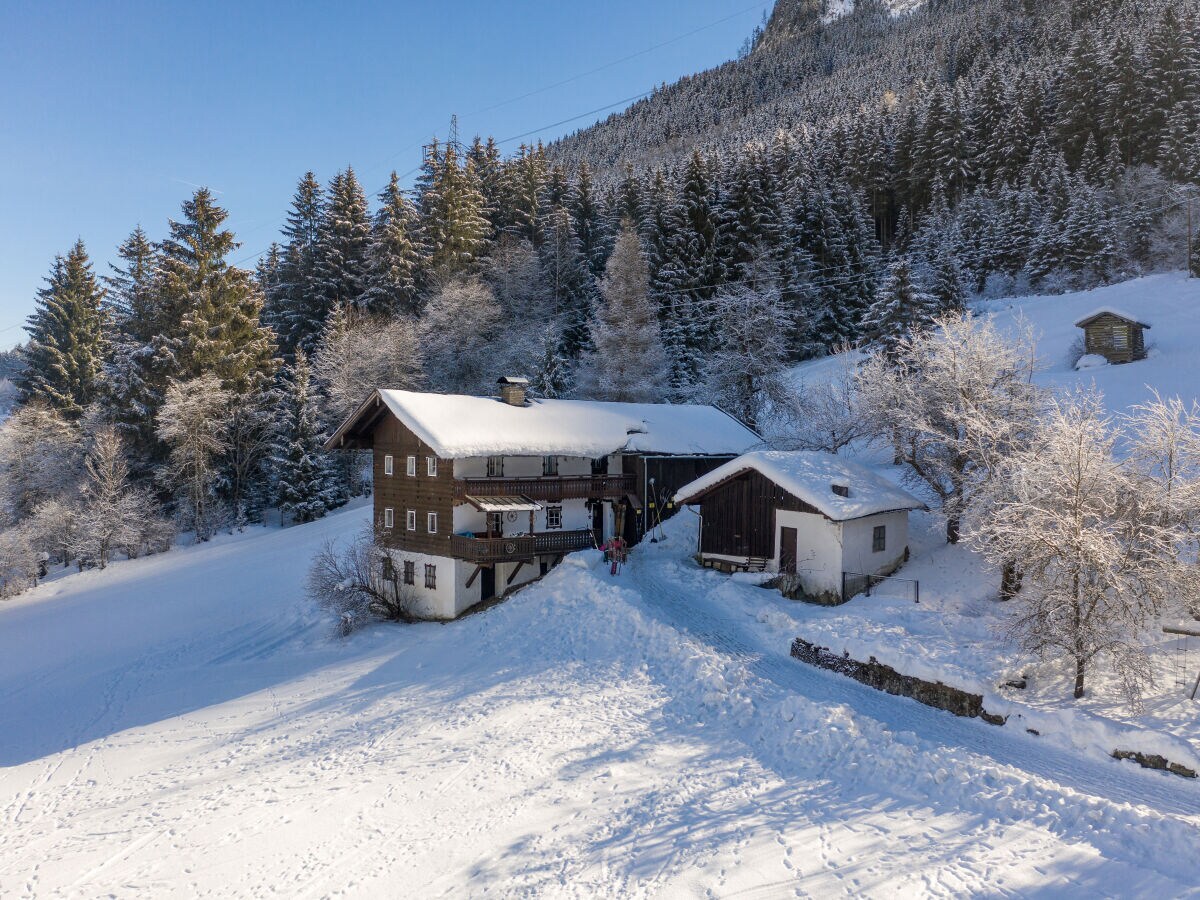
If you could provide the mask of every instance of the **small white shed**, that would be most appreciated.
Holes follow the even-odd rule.
[[[843,574],[882,575],[894,573],[908,557],[908,512],[925,504],[870,469],[832,454],[818,452],[761,451],[742,455],[679,490],[675,502],[697,507],[700,515],[699,558],[704,565],[730,571],[757,569],[795,576],[798,596],[824,603],[843,603]]]

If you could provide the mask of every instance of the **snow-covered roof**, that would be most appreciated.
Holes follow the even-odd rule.
[[[868,468],[830,453],[802,451],[759,451],[748,453],[723,465],[679,490],[674,498],[677,503],[687,503],[725,480],[753,469],[796,497],[814,507],[834,521],[846,521],[884,512],[922,508],[924,504],[910,494]],[[848,497],[834,491],[835,485],[848,489]]]
[[[598,458],[618,451],[683,455],[737,455],[761,443],[761,437],[713,406],[532,399],[522,406],[511,405],[494,398],[381,389],[378,394],[390,412],[444,460],[494,455],[526,456],[553,455]]]
[[[1096,319],[1107,314],[1136,323],[1145,328],[1150,329],[1151,325],[1134,315],[1111,306],[1103,306],[1094,310],[1090,313],[1082,317],[1075,322],[1076,327],[1084,327]]]

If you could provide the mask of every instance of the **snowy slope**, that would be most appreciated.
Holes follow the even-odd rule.
[[[1013,726],[1035,728],[1045,738],[1083,753],[1101,756],[1119,748],[1158,754],[1200,770],[1200,703],[1186,699],[1200,665],[1200,643],[1160,633],[1152,650],[1153,686],[1140,713],[1129,710],[1101,665],[1094,669],[1086,699],[1069,701],[1070,674],[1063,665],[1039,662],[999,637],[1008,608],[995,602],[999,577],[964,547],[947,547],[938,517],[917,513],[912,522],[913,559],[899,575],[920,581],[922,603],[912,605],[906,586],[830,610],[797,606],[787,625],[798,636],[863,660],[872,656],[911,675],[944,682],[984,695],[989,711],[1012,716]],[[1108,410],[1116,417],[1149,399],[1156,388],[1164,397],[1179,395],[1189,404],[1200,397],[1200,280],[1166,273],[1091,291],[1011,299],[983,304],[977,312],[993,316],[1002,329],[1033,328],[1040,365],[1035,381],[1058,392],[1095,387],[1103,393]],[[1083,333],[1073,323],[1102,307],[1115,308],[1153,326],[1146,334],[1150,357],[1134,363],[1075,371],[1070,362],[1070,348]],[[817,383],[837,376],[845,359],[827,358],[797,367],[792,376],[799,383]],[[1007,689],[1004,683],[1027,675],[1027,690]],[[900,470],[880,465],[881,473],[900,479]],[[1164,619],[1163,625],[1186,624]]]
[[[368,519],[361,507],[288,530],[264,530],[62,579],[0,606],[0,896],[471,896],[963,896],[1180,896],[1200,885],[1200,786],[1109,760],[1078,759],[1021,734],[946,715],[798,664],[787,656],[792,602],[700,568],[689,559],[694,522],[685,512],[668,524],[668,540],[638,547],[622,575],[612,578],[592,554],[577,554],[539,583],[492,609],[447,625],[379,626],[340,641],[301,597],[305,562],[328,537],[351,534]]]

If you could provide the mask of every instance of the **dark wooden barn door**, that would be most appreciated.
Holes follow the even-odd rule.
[[[782,527],[780,538],[781,543],[779,568],[781,573],[788,574],[796,574],[797,558],[798,534],[797,529],[788,527]]]

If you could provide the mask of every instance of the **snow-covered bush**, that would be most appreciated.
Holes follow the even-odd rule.
[[[161,474],[163,481],[179,497],[181,520],[184,526],[193,530],[198,541],[205,541],[230,517],[215,495],[219,459],[229,448],[226,430],[232,398],[215,375],[206,375],[186,382],[175,382],[168,388],[163,406],[157,418],[157,434],[170,448],[169,459]]]
[[[39,556],[30,541],[28,531],[23,528],[10,528],[0,531],[0,599],[11,597],[36,584],[39,573]]]
[[[402,584],[389,556],[380,552],[373,529],[368,526],[344,547],[331,540],[327,542],[310,565],[307,582],[309,596],[323,609],[336,616],[344,634],[372,619],[410,622],[413,596]]]

